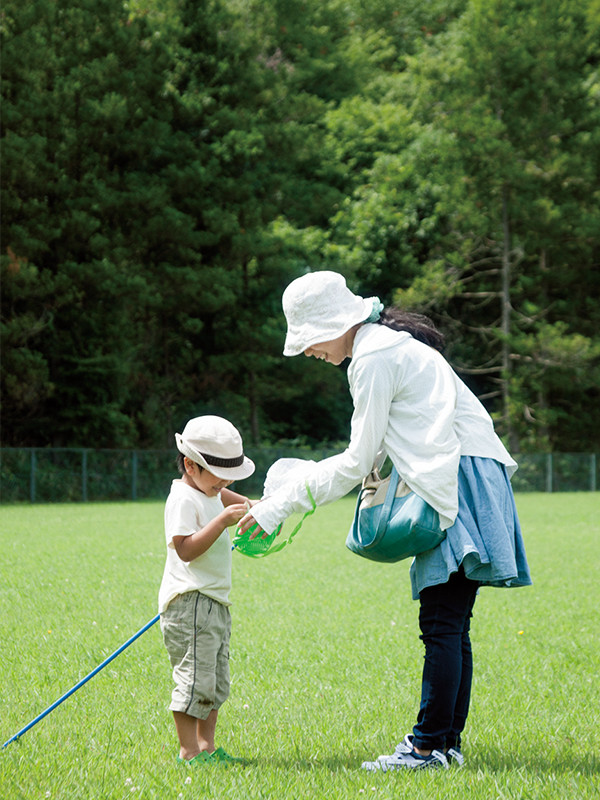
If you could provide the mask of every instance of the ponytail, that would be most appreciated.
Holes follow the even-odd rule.
[[[405,311],[395,307],[387,307],[381,313],[378,323],[397,331],[404,331],[409,333],[417,340],[441,352],[443,351],[445,340],[444,336],[436,327],[430,318],[424,315]]]

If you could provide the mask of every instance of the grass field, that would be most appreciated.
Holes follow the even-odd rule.
[[[316,511],[290,548],[258,562],[234,553],[233,628],[231,652],[232,692],[219,717],[218,744],[250,761],[246,767],[188,769],[176,763],[177,743],[168,704],[171,690],[170,669],[157,624],[100,673],[22,737],[0,752],[0,796],[6,800],[154,798],[161,800],[292,800],[303,798],[407,798],[411,800],[574,799],[599,797],[600,716],[598,682],[600,647],[598,636],[599,494],[520,494],[517,499],[535,586],[513,590],[483,589],[476,604],[473,631],[475,674],[472,707],[464,742],[466,768],[426,774],[367,774],[360,769],[361,761],[388,750],[412,728],[418,706],[422,652],[417,623],[418,604],[411,601],[407,564],[375,565],[350,554],[343,545],[354,506],[350,498]],[[165,554],[161,503],[1,507],[0,634],[0,735],[5,742],[65,692],[154,616]]]

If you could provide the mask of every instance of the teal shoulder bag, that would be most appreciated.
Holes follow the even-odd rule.
[[[389,477],[382,480],[376,469],[364,480],[358,498],[353,522],[345,544],[354,553],[370,560],[392,563],[422,553],[435,547],[446,537],[446,532],[441,530],[438,512],[401,481],[395,466]]]

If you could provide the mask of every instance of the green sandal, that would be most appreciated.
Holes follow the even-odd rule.
[[[230,755],[221,747],[219,747],[212,753],[211,758],[221,763],[227,764],[227,765],[236,763],[239,764],[244,764],[246,763],[244,759],[234,757]]]
[[[204,764],[216,763],[220,760],[214,757],[213,758],[214,754],[210,754],[206,751],[202,751],[189,760],[184,759],[177,755],[177,762],[185,764],[187,766],[200,766]]]

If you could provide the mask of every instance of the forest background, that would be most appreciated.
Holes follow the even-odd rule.
[[[201,413],[224,414],[255,444],[300,439],[310,445],[347,439],[351,409],[343,369],[281,354],[285,328],[280,296],[288,282],[311,268],[343,272],[354,291],[429,314],[447,335],[447,358],[494,415],[499,432],[514,452],[598,450],[600,389],[600,0],[129,0],[5,0],[2,13],[2,442],[4,446],[169,447],[187,419]]]

